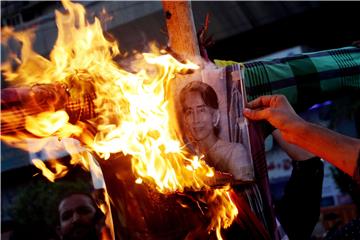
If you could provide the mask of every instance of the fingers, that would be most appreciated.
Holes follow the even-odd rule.
[[[275,97],[277,96],[266,95],[268,96],[263,96],[259,97],[252,101],[248,103],[248,107],[254,109],[254,108],[265,107],[269,107],[270,105],[271,100]]]
[[[244,115],[248,118],[252,120],[267,120],[269,116],[269,109],[258,110],[254,110],[247,108],[246,107],[243,111]]]
[[[258,98],[250,102],[249,102],[247,106],[252,109],[259,108],[275,107],[276,108],[283,107],[288,105],[290,106],[287,99],[284,95],[266,95],[264,96],[258,97]]]

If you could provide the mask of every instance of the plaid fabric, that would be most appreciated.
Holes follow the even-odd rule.
[[[23,129],[25,125],[25,120],[26,116],[39,114],[40,113],[51,109],[58,105],[58,100],[61,97],[57,95],[62,91],[58,91],[60,86],[52,85],[36,85],[31,88],[10,88],[1,90],[1,133],[8,133]]]
[[[79,120],[82,121],[88,120],[95,117],[95,104],[94,106],[95,93],[86,94],[81,98],[70,97],[65,91],[65,87],[57,84],[45,84],[43,85],[36,85],[31,88],[10,88],[1,90],[1,134],[5,135],[24,130],[27,116],[35,115],[45,111],[51,111],[63,109],[69,114],[69,123],[74,123]]]
[[[251,100],[263,95],[282,94],[286,96],[291,104],[312,104],[319,100],[321,96],[327,95],[329,93],[347,88],[360,89],[360,48],[352,47],[343,48],[303,54],[285,58],[248,62],[243,64],[244,68],[244,74],[248,100]],[[219,66],[226,66],[235,62],[215,60],[215,63]]]
[[[65,109],[69,116],[70,117],[69,122],[72,123],[76,123],[77,120],[83,121],[91,119],[95,117],[96,116],[94,100],[96,96],[95,97],[95,93],[91,94],[85,94],[83,98],[81,99],[70,98],[68,102],[65,105]]]
[[[1,133],[2,135],[12,133],[14,132],[23,130],[25,126],[25,122],[26,116],[35,115],[41,113],[35,109],[24,109],[20,107],[13,107],[13,108],[1,111]]]

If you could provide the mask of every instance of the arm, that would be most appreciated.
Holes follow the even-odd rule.
[[[305,123],[294,130],[294,135],[291,141],[303,148],[321,157],[351,176],[353,175],[356,168],[357,164],[358,155],[360,150],[360,140],[345,136],[338,133],[314,124],[310,123]]]
[[[281,132],[277,129],[271,133],[273,137],[284,152],[288,153],[287,154],[292,160],[297,161],[304,161],[315,157],[315,155],[311,153],[306,151],[299,147],[293,144],[291,144],[285,141],[282,137]]]
[[[275,127],[279,129],[283,138],[288,142],[296,145],[320,157],[325,159],[346,173],[352,176],[354,173],[357,166],[357,161],[360,149],[360,140],[346,136],[340,134],[330,130],[305,121],[297,115],[285,97],[280,95],[275,95],[273,96],[262,96],[249,103],[249,108],[244,109],[244,115],[253,120],[267,120]]]

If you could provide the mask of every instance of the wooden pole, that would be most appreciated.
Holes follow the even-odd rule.
[[[172,50],[183,58],[193,59],[195,57],[200,55],[196,33],[191,6],[191,4],[188,0],[182,1],[169,1],[163,0],[162,3],[166,21],[169,40],[169,45]]]
[[[200,53],[197,38],[190,1],[185,0],[179,1],[172,1],[162,0],[164,16],[166,21],[169,40],[168,44],[172,51],[182,59],[186,59],[197,63],[200,58]],[[176,77],[168,86],[167,92],[169,93],[168,103],[171,122],[175,136],[181,136],[183,132],[181,125],[181,107],[179,101],[179,92],[187,83],[196,79],[201,79],[201,71],[195,71],[193,74],[177,75]]]

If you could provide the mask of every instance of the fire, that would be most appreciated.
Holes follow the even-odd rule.
[[[215,230],[218,239],[222,239],[221,234],[221,230],[220,225],[225,229],[231,226],[232,223],[235,219],[238,214],[238,210],[233,202],[229,193],[230,187],[226,187],[222,189],[215,189],[210,195],[208,200],[210,207],[210,212],[217,217],[213,217],[209,226],[209,230]]]
[[[82,131],[81,127],[73,125],[68,123],[69,118],[68,114],[64,111],[57,111],[55,112],[44,112],[34,116],[26,116],[25,125],[26,130],[35,135],[41,137],[48,137],[54,135],[61,137],[69,137],[73,135],[78,136]]]
[[[42,173],[49,181],[54,182],[55,180],[56,179],[65,176],[68,171],[66,166],[65,166],[60,163],[56,162],[51,162],[50,160],[51,166],[52,169],[53,167],[54,171],[54,172],[47,168],[45,164],[42,160],[38,159],[32,159],[33,164],[42,171]]]
[[[21,58],[15,54],[9,54],[9,60],[2,67],[5,78],[15,85],[32,85],[42,83],[58,83],[65,84],[71,97],[79,100],[85,105],[82,95],[91,94],[97,96],[94,100],[96,117],[90,121],[96,132],[94,136],[84,131],[84,124],[80,121],[70,125],[68,114],[62,110],[51,110],[26,118],[26,129],[35,136],[43,138],[51,136],[58,136],[62,138],[73,137],[80,139],[87,149],[96,154],[105,160],[110,158],[111,154],[121,152],[132,157],[132,168],[138,184],[147,183],[164,194],[189,189],[197,190],[210,188],[207,183],[214,177],[214,170],[199,157],[189,155],[172,124],[170,101],[171,96],[167,91],[171,81],[177,74],[185,72],[190,69],[197,69],[198,66],[190,62],[181,63],[171,56],[160,50],[142,54],[131,64],[134,71],[129,72],[119,67],[114,58],[121,55],[117,42],[108,40],[103,33],[100,21],[96,17],[92,23],[86,20],[86,12],[82,5],[62,0],[66,13],[56,12],[56,24],[58,28],[58,37],[48,60],[31,50],[31,41],[34,37],[33,31],[18,33],[6,28],[2,31],[5,42],[12,38],[22,43],[22,53]],[[210,230],[216,230],[217,236],[221,240],[220,228],[230,226],[238,212],[227,193],[229,189],[216,189],[208,199],[209,205],[214,204]],[[83,165],[85,169],[89,169],[89,155],[79,153],[78,146],[73,142],[67,141],[64,146],[72,156],[72,163]],[[34,159],[33,162],[51,182],[67,173],[63,166],[58,164],[53,166],[54,172],[50,171],[41,160]],[[11,66],[12,61],[20,64],[15,71]],[[19,133],[18,138],[24,138]],[[3,140],[9,139],[2,136]]]

